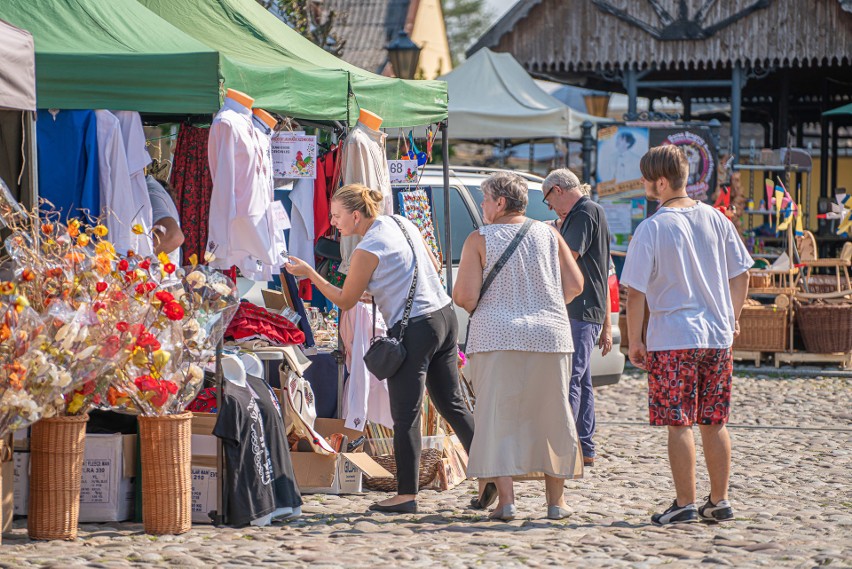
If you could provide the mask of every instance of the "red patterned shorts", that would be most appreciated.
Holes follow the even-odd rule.
[[[688,426],[695,424],[711,425],[727,423],[729,417],[733,366],[731,348],[723,349],[689,349],[648,352],[649,412],[651,425]]]

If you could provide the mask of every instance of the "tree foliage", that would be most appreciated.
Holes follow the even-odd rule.
[[[483,34],[487,31],[490,26],[492,15],[486,6],[484,0],[441,0],[450,48],[454,66],[464,59],[465,50],[469,47]]]
[[[341,38],[335,30],[335,24],[339,22],[343,15],[334,10],[327,9],[321,0],[257,0],[258,3],[278,17],[301,35],[322,48],[338,57],[342,56],[345,45],[345,40]]]

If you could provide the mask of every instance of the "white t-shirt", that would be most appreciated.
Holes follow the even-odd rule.
[[[400,228],[390,216],[379,216],[356,247],[376,255],[379,261],[367,287],[367,292],[372,295],[377,306],[388,326],[393,326],[402,319],[405,304],[411,284],[414,267],[412,251],[407,239],[401,234]],[[451,302],[430,259],[419,230],[412,222],[399,216],[394,216],[402,222],[411,239],[417,253],[418,277],[410,318],[427,314],[442,308]]]
[[[732,346],[735,322],[729,280],[745,272],[753,265],[753,261],[732,223],[720,212],[703,203],[687,208],[662,208],[639,225],[629,246],[620,282],[645,294],[650,311],[646,345],[649,351],[701,348],[728,348]]]
[[[154,226],[160,220],[166,218],[172,218],[180,228],[179,213],[172,199],[164,188],[154,177],[149,175],[145,178],[152,209],[152,218]],[[170,261],[177,266],[182,266],[181,248],[179,247],[167,255]]]

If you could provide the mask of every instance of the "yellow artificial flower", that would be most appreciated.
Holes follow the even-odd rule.
[[[144,349],[137,346],[133,351],[132,356],[132,361],[135,365],[139,366],[143,366],[148,364],[148,358],[146,353]]]
[[[95,247],[95,251],[97,255],[108,257],[110,259],[114,258],[116,254],[115,248],[110,242],[106,241],[99,241]]]
[[[108,228],[105,226],[100,224],[96,226],[95,226],[93,230],[93,233],[97,236],[101,238],[105,237],[108,233]]]
[[[194,268],[198,263],[198,258],[197,254],[193,253],[189,258],[190,266],[191,264]]]
[[[0,282],[0,294],[6,295],[10,295],[14,293],[16,289],[15,283],[7,281],[2,281],[4,282]]]
[[[85,402],[85,397],[79,393],[75,393],[72,399],[69,403],[67,409],[68,413],[72,415],[77,413],[81,409]]]
[[[68,223],[68,234],[73,238],[77,237],[80,232],[80,221],[76,219],[71,219]]]
[[[144,229],[142,225],[140,224],[133,224],[131,228],[132,232],[137,235],[140,235],[144,233]]]
[[[162,350],[157,350],[152,354],[153,358],[153,362],[156,369],[161,370],[163,369],[170,359],[170,353],[166,351]]]
[[[90,240],[89,236],[85,234],[81,234],[77,239],[77,244],[82,247],[86,247],[89,244]]]
[[[171,262],[169,258],[164,252],[160,252],[157,257],[157,258],[163,266]]]

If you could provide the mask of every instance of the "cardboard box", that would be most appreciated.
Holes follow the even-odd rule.
[[[29,463],[30,453],[22,451],[14,451],[14,486],[13,490],[14,498],[14,515],[28,516],[28,510],[29,474]]]
[[[208,524],[213,523],[208,512],[218,510],[217,489],[218,478],[217,455],[217,438],[212,434],[217,418],[217,414],[205,413],[194,413],[192,420],[191,450],[192,494],[192,524]]]
[[[350,494],[362,492],[363,476],[374,477],[389,477],[393,475],[375,462],[361,448],[354,452],[328,456],[306,452],[291,453],[296,480],[300,490],[304,494],[316,493],[333,494]],[[343,420],[318,418],[315,423],[316,432],[325,437],[338,433],[345,434],[350,441],[363,435],[363,432],[345,428]]]
[[[87,434],[82,471],[79,522],[102,522],[125,521],[133,516],[135,497],[136,447],[136,435],[117,434]]]
[[[11,530],[14,508],[14,457],[12,451],[12,438],[11,435],[0,441],[0,533],[5,533]]]
[[[208,524],[212,523],[209,513],[213,511],[218,511],[217,489],[218,477],[218,470],[215,456],[207,457],[193,457],[191,468],[192,476],[192,524]]]

